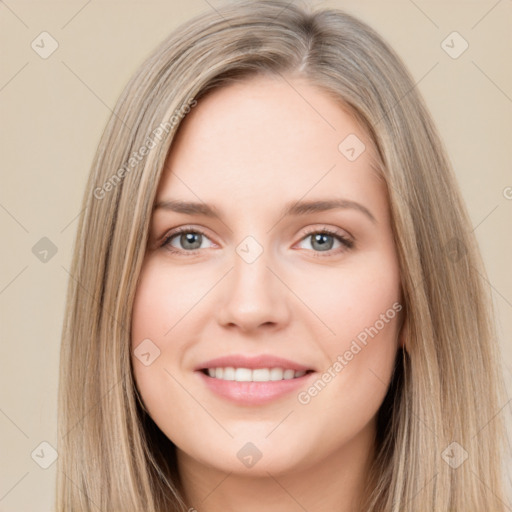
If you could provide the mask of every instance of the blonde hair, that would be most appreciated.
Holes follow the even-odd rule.
[[[370,27],[350,15],[335,9],[314,10],[278,0],[237,2],[198,16],[174,31],[143,64],[128,83],[103,134],[90,171],[72,262],[62,338],[59,396],[57,511],[152,511],[187,510],[180,487],[173,444],[159,430],[144,409],[133,378],[130,353],[131,314],[137,282],[145,252],[154,199],[167,154],[183,117],[208,91],[260,74],[302,78],[321,88],[363,124],[374,143],[382,177],[387,187],[401,274],[405,316],[406,350],[399,350],[393,380],[378,415],[377,451],[361,511],[504,511],[500,452],[506,435],[498,410],[505,397],[489,295],[482,281],[485,275],[470,223],[444,149],[420,94],[398,56]],[[467,453],[468,459],[457,467],[449,462],[451,456]]]

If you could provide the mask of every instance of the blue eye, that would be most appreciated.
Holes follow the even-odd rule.
[[[334,250],[336,254],[345,250],[350,249],[354,246],[354,242],[338,232],[325,228],[321,230],[315,229],[310,230],[300,241],[311,240],[310,244],[316,256],[323,256],[322,252],[329,253],[324,256],[331,256]],[[338,249],[334,248],[335,241],[339,243]]]
[[[169,249],[172,252],[177,253],[186,252],[193,253],[202,247],[203,238],[208,239],[202,231],[195,229],[193,230],[186,227],[178,228],[165,239],[162,245]],[[172,241],[176,238],[181,246],[181,248],[176,248]]]
[[[311,239],[311,250],[315,256],[331,256],[352,248],[354,246],[354,242],[340,233],[326,228],[320,230],[318,228],[309,230],[302,238],[301,242]],[[180,254],[194,255],[201,249],[208,248],[203,246],[203,242],[209,239],[203,231],[193,228],[185,227],[178,228],[167,236],[162,244],[166,249],[173,253]],[[339,244],[337,248],[332,247],[337,243]],[[326,253],[325,255],[320,253]]]

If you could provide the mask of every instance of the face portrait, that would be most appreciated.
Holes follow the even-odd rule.
[[[347,478],[369,458],[376,430],[375,419],[390,382],[397,350],[402,343],[400,333],[400,275],[385,185],[371,163],[376,160],[371,140],[356,121],[324,91],[302,79],[290,77],[291,88],[283,79],[260,75],[220,88],[205,96],[185,118],[171,148],[157,193],[146,255],[138,283],[132,317],[132,360],[136,384],[148,413],[164,434],[175,444],[180,471],[197,477],[208,472],[259,475],[288,475],[315,470],[338,471]],[[159,355],[145,365],[134,354],[143,342]]]

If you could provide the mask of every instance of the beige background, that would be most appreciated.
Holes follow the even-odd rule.
[[[173,28],[196,13],[219,6],[219,0],[127,1],[36,1],[8,0],[0,3],[0,93],[2,186],[0,190],[0,219],[3,243],[0,288],[1,341],[0,424],[1,438],[0,511],[49,511],[53,509],[56,464],[44,470],[35,462],[49,461],[50,448],[38,446],[44,441],[57,446],[56,419],[59,344],[69,266],[84,185],[96,145],[121,89],[140,62]],[[384,2],[364,1],[315,1],[310,3],[341,7],[370,23],[392,44],[408,65],[435,118],[455,168],[486,263],[495,304],[500,338],[503,348],[506,379],[512,381],[512,275],[510,265],[512,250],[512,141],[512,0],[447,1],[405,0]],[[455,30],[470,44],[462,55],[454,60],[442,49],[441,42]],[[32,49],[31,42],[41,46],[39,34],[46,30],[58,43],[58,49],[45,60]],[[50,238],[58,252],[44,264],[31,250],[42,237]],[[511,415],[509,402],[498,414]],[[463,41],[447,40],[456,50]]]

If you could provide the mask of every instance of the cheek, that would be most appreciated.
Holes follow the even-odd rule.
[[[158,258],[149,258],[144,265],[139,280],[132,312],[132,349],[145,339],[149,338],[153,340],[163,349],[166,342],[178,328],[174,328],[185,315],[193,303],[197,300],[196,295],[201,292],[198,287],[190,286],[183,273],[178,270],[171,271],[159,262]],[[175,346],[175,336],[172,344]]]
[[[156,280],[156,274],[149,269],[144,269],[141,275],[136,293],[132,314],[132,350],[146,338],[154,340],[160,338],[169,328],[169,315],[164,315],[164,311],[173,311],[172,299],[172,295],[165,292],[165,288],[163,280]]]
[[[206,274],[202,280],[197,273],[187,272],[178,267],[172,269],[156,255],[145,260],[139,279],[132,310],[131,333],[131,355],[135,381],[142,397],[149,410],[154,412],[156,417],[168,417],[167,408],[161,405],[171,403],[177,397],[183,396],[183,391],[175,377],[180,378],[175,372],[180,372],[183,367],[183,361],[188,349],[197,335],[198,326],[194,319],[198,309],[194,309],[206,295],[212,282]],[[191,401],[184,400],[184,408]]]
[[[324,292],[310,295],[312,309],[322,312],[321,318],[327,327],[318,342],[326,356],[326,366],[315,386],[305,390],[302,402],[309,407],[316,401],[316,406],[323,410],[327,409],[344,420],[347,410],[353,412],[352,421],[360,425],[371,419],[382,402],[390,382],[398,345],[398,329],[402,307],[400,300],[400,276],[397,262],[391,251],[388,258],[385,252],[372,258],[368,258],[359,265],[353,265],[348,272],[340,271],[327,280]]]
[[[401,294],[399,266],[392,250],[372,253],[349,261],[338,269],[331,268],[317,272],[302,273],[294,277],[297,293],[309,307],[311,311],[318,313],[318,319],[324,324],[318,331],[327,346],[336,349],[343,348],[344,344],[361,334],[364,339],[365,329],[373,326],[378,323],[377,328],[387,334],[387,326],[397,313],[393,305],[400,301]],[[384,315],[386,330],[380,319]]]
[[[132,311],[131,336],[131,354],[135,380],[144,402],[148,408],[157,397],[161,396],[163,390],[169,388],[172,380],[165,370],[169,368],[169,358],[171,354],[175,359],[179,359],[180,350],[179,337],[173,336],[173,346],[172,355],[167,346],[172,333],[169,332],[180,316],[179,295],[174,293],[169,293],[169,278],[150,261],[143,266],[139,280]]]

